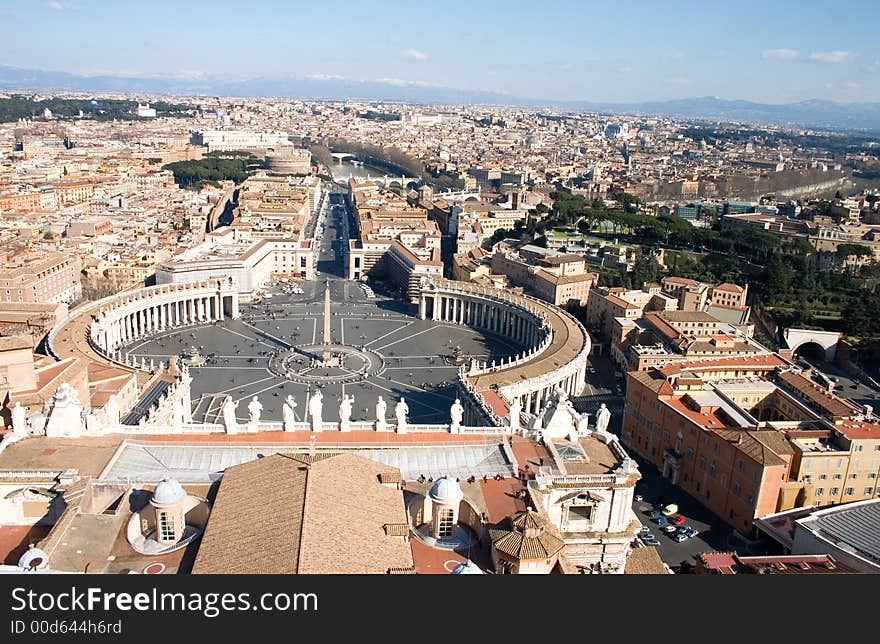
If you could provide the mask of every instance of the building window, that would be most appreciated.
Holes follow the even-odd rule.
[[[704,458],[700,457],[698,461],[698,467],[701,469],[705,470],[706,466],[706,462]]]
[[[709,468],[709,476],[714,478],[716,469],[714,464],[711,464]]]
[[[453,521],[454,511],[450,508],[443,508],[440,512],[438,527],[438,534],[440,538],[452,536],[454,527]]]
[[[865,496],[866,495],[869,495],[873,493],[873,487],[866,487],[864,491]]]
[[[846,495],[850,495],[850,496],[854,494],[854,488],[850,487],[847,487],[845,491]]]
[[[159,525],[160,541],[163,542],[171,541],[175,540],[174,516],[169,512],[162,512],[159,516]]]
[[[820,497],[820,496],[824,496],[824,488],[817,488],[815,492],[815,496]]]
[[[839,488],[835,487],[834,487],[830,489],[830,493],[831,495],[836,496],[839,492]]]
[[[744,462],[741,460],[739,460],[737,464],[738,469],[740,472],[744,471],[745,467]]]
[[[754,505],[755,498],[753,494],[749,494],[747,498],[747,503],[750,505]]]
[[[734,482],[732,486],[732,493],[736,496],[738,497],[741,491],[741,487],[739,483],[738,482]]]
[[[842,474],[838,473],[837,473],[833,475],[833,479],[835,480],[839,480],[842,478]]]

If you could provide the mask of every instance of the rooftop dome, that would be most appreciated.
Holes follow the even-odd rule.
[[[434,483],[429,492],[429,496],[434,503],[453,506],[461,502],[464,498],[464,494],[458,482],[447,477],[441,477]]]
[[[29,548],[20,558],[18,562],[19,567],[32,570],[45,568],[48,564],[48,555],[42,550],[30,544]]]
[[[451,574],[469,574],[480,575],[485,574],[474,562],[469,559],[465,562],[460,563],[452,570]]]
[[[156,486],[151,499],[151,503],[155,506],[167,506],[174,505],[178,503],[188,496],[184,489],[178,481],[173,479],[165,479]]]

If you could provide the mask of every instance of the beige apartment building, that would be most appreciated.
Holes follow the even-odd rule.
[[[81,275],[81,260],[77,254],[55,253],[51,252],[14,257],[0,269],[0,302],[53,303],[70,303],[78,299],[82,294]]]
[[[590,290],[586,307],[586,314],[588,325],[599,332],[604,340],[614,335],[615,318],[622,318],[626,320],[634,320],[643,316],[646,312],[657,311],[673,311],[678,309],[678,299],[663,294],[659,285],[646,285],[642,290],[628,290],[622,287],[596,288]]]
[[[586,261],[580,255],[566,254],[530,245],[515,249],[502,241],[495,245],[491,260],[491,270],[493,274],[505,276],[510,285],[521,287],[535,296],[559,306],[564,306],[572,302],[582,306],[588,301],[589,293],[598,281],[598,275],[587,270]]]

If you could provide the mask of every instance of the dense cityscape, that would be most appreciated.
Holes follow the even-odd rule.
[[[149,5],[95,0],[0,0],[0,272],[0,578],[8,640],[62,636],[266,641],[307,635],[342,641],[432,634],[453,623],[463,637],[517,635],[614,637],[641,625],[647,637],[716,633],[733,605],[766,638],[803,615],[806,597],[837,598],[823,583],[880,573],[880,49],[871,1],[600,3],[587,0],[312,3],[153,0]],[[848,596],[848,614],[871,616],[869,593]]]
[[[4,432],[0,450],[0,542],[4,572],[610,574],[879,572],[880,421],[874,413],[880,389],[878,325],[880,140],[865,135],[759,124],[498,106],[410,104],[391,102],[21,92],[0,95],[0,370]]]

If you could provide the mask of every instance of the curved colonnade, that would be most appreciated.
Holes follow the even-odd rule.
[[[470,326],[510,338],[526,348],[521,354],[499,363],[474,363],[460,370],[461,386],[475,398],[483,413],[495,422],[499,420],[483,394],[490,391],[499,392],[508,406],[517,401],[522,412],[537,414],[543,404],[557,387],[571,396],[580,394],[584,386],[587,367],[587,359],[591,346],[589,336],[583,326],[566,311],[530,296],[511,294],[501,290],[483,287],[473,284],[442,279],[433,279],[422,284],[419,306],[420,318]]]
[[[118,294],[78,308],[53,328],[48,337],[48,347],[51,354],[58,359],[75,356],[90,361],[115,366],[138,372],[139,385],[149,377],[147,370],[151,367],[143,362],[139,364],[119,349],[124,345],[152,334],[179,327],[238,317],[239,297],[235,283],[229,278],[225,280],[215,280],[148,287]]]
[[[496,393],[507,407],[518,404],[521,411],[535,415],[555,389],[560,388],[571,396],[578,395],[584,387],[590,340],[583,326],[567,312],[535,298],[471,284],[437,278],[422,283],[418,316],[425,319],[468,326],[506,337],[525,348],[518,355],[490,364],[475,361],[459,370],[459,382],[467,412],[463,424],[508,425],[508,411],[497,407]],[[56,358],[80,357],[89,362],[125,369],[137,374],[139,386],[146,383],[154,366],[136,362],[121,350],[124,345],[161,331],[238,317],[239,299],[237,287],[231,278],[206,281],[148,287],[115,295],[76,309],[50,332],[48,339],[49,352]]]

